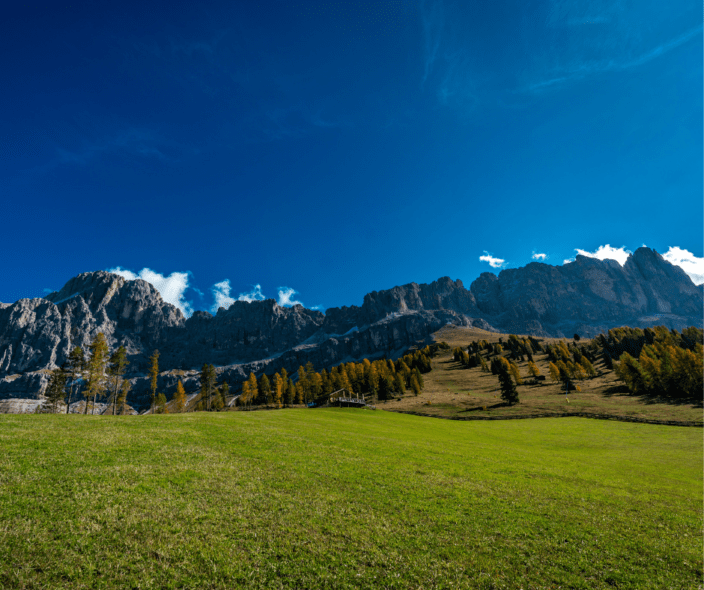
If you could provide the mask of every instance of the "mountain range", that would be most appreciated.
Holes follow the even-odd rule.
[[[86,348],[97,333],[103,331],[112,350],[124,344],[130,362],[128,374],[134,390],[130,402],[138,408],[148,403],[147,369],[149,355],[157,348],[160,352],[159,391],[171,392],[179,379],[194,392],[198,386],[198,372],[204,362],[216,365],[218,376],[236,387],[251,371],[272,373],[283,367],[291,372],[310,361],[318,370],[352,360],[398,355],[412,344],[422,341],[446,324],[480,327],[486,330],[546,337],[594,336],[616,326],[644,327],[658,325],[679,329],[692,325],[703,327],[704,293],[680,267],[673,265],[652,249],[641,247],[621,265],[616,261],[577,256],[575,261],[558,267],[536,262],[520,268],[503,270],[498,274],[482,273],[467,290],[461,281],[443,277],[429,284],[412,283],[366,294],[362,305],[327,309],[325,313],[297,305],[282,308],[274,300],[238,301],[214,314],[199,310],[187,319],[178,308],[164,301],[150,282],[129,279],[103,271],[83,273],[69,280],[61,290],[40,298],[0,304],[0,400],[38,400],[46,383],[48,371],[62,364],[74,346]]]

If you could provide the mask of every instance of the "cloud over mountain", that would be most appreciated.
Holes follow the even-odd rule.
[[[128,280],[142,279],[154,286],[160,294],[163,300],[176,306],[187,317],[191,316],[193,312],[193,305],[191,301],[187,301],[184,294],[189,287],[189,272],[174,272],[167,276],[163,275],[145,267],[138,274],[131,271],[118,266],[107,271],[119,275]]]

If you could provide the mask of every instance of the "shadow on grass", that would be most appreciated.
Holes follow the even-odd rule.
[[[625,384],[618,384],[604,389],[602,394],[608,397],[616,395],[628,395],[638,399],[638,400],[647,405],[660,404],[664,404],[676,406],[682,406],[689,405],[694,408],[704,408],[704,402],[701,398],[691,397],[676,397],[658,394],[644,394],[636,395],[631,393]]]
[[[485,406],[480,406],[469,408],[462,410],[457,413],[466,413],[470,412],[488,410],[495,409],[503,407],[510,407],[508,403],[504,402],[494,404]]]

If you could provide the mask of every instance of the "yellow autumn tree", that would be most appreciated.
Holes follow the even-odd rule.
[[[284,381],[282,377],[278,372],[274,375],[272,392],[274,407],[280,408],[282,404],[283,396]]]
[[[530,374],[535,377],[539,376],[540,374],[539,368],[537,366],[532,360],[528,364],[528,369]]]
[[[174,413],[184,413],[186,406],[186,396],[184,388],[180,379],[177,384],[176,391],[174,397],[172,406]]]
[[[560,375],[558,367],[552,362],[550,362],[549,365],[549,371],[551,380],[555,382],[559,382],[560,380]]]

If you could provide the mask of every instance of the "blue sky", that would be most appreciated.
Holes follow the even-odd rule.
[[[257,294],[321,308],[360,303],[365,293],[413,281],[425,283],[446,275],[469,284],[482,272],[525,265],[540,253],[546,263],[561,264],[581,251],[607,257],[645,244],[677,261],[700,282],[704,282],[702,263],[702,8],[690,2],[432,2],[390,1],[262,2],[144,3],[13,3],[0,22],[0,191],[4,223],[0,235],[0,302],[40,296],[82,271],[121,268],[126,276],[147,276],[186,311]]]

